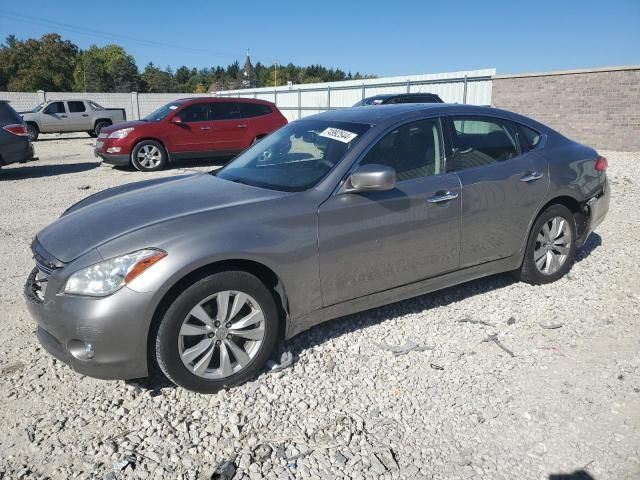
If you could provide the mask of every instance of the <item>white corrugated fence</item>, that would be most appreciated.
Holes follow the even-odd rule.
[[[160,106],[179,98],[201,96],[224,96],[257,98],[274,102],[290,121],[327,110],[349,107],[363,98],[384,93],[417,93],[426,92],[438,94],[445,102],[484,105],[491,105],[492,79],[496,69],[482,69],[470,71],[389,77],[372,79],[248,89],[199,94],[187,93],[88,93],[66,92],[0,92],[0,100],[9,100],[14,109],[21,111],[29,110],[39,103],[45,100],[90,99],[108,108],[124,108],[128,119],[137,119],[145,116]]]

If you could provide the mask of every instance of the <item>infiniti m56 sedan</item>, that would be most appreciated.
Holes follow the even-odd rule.
[[[47,351],[82,374],[107,379],[144,378],[156,364],[173,383],[198,392],[209,392],[250,379],[262,368],[279,338],[289,338],[320,322],[508,270],[529,284],[545,284],[559,279],[572,267],[575,251],[603,219],[609,207],[610,194],[606,176],[607,160],[594,151],[529,118],[493,108],[440,104],[409,104],[345,109],[308,117],[280,128],[217,172],[153,179],[106,190],[89,197],[68,209],[58,220],[38,233],[32,244],[36,265],[24,288],[28,309],[38,323],[37,336]]]

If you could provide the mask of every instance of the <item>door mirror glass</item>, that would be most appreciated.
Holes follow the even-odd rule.
[[[178,124],[182,124],[183,122],[182,118],[178,115],[176,115],[172,117],[171,122],[172,123]]]
[[[351,174],[347,181],[346,187],[343,191],[348,193],[370,191],[384,191],[394,189],[396,184],[396,174],[395,169],[389,166],[374,164],[367,164],[359,167]]]

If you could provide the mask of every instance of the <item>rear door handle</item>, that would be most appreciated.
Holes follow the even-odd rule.
[[[247,128],[247,125],[245,124],[238,124],[237,127],[240,128]]]
[[[210,127],[200,127],[200,130],[209,130],[212,128]]]
[[[532,182],[541,179],[543,176],[543,174],[539,172],[533,171],[534,172],[529,172],[527,173],[522,177],[520,179],[521,182]]]
[[[430,203],[439,203],[449,201],[458,198],[459,194],[456,192],[447,191],[442,193],[440,192],[433,196],[428,198],[427,201]]]
[[[82,114],[83,117],[87,117],[90,115],[86,114]]]

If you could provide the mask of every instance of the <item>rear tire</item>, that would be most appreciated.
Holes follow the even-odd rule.
[[[37,125],[32,123],[27,123],[26,126],[28,134],[29,137],[32,142],[37,140],[39,135],[39,129]]]
[[[214,393],[222,388],[242,383],[254,377],[267,361],[273,350],[278,337],[279,318],[277,306],[270,290],[255,276],[243,271],[223,271],[209,276],[196,282],[184,290],[170,305],[160,321],[155,338],[155,351],[157,364],[169,380],[186,389],[201,393]]]
[[[143,140],[135,146],[131,154],[131,162],[136,169],[142,172],[152,172],[164,169],[167,163],[167,153],[162,144],[153,140]]]
[[[90,137],[95,138],[98,136],[94,131],[87,131],[87,133]]]
[[[546,284],[554,282],[568,273],[574,263],[577,237],[575,219],[573,213],[566,207],[562,205],[551,205],[541,213],[535,221],[530,233],[522,266],[513,274],[521,281],[535,285]]]
[[[105,121],[98,121],[95,126],[93,132],[97,138],[97,135],[98,137],[102,129],[107,127],[111,125],[111,122]]]

